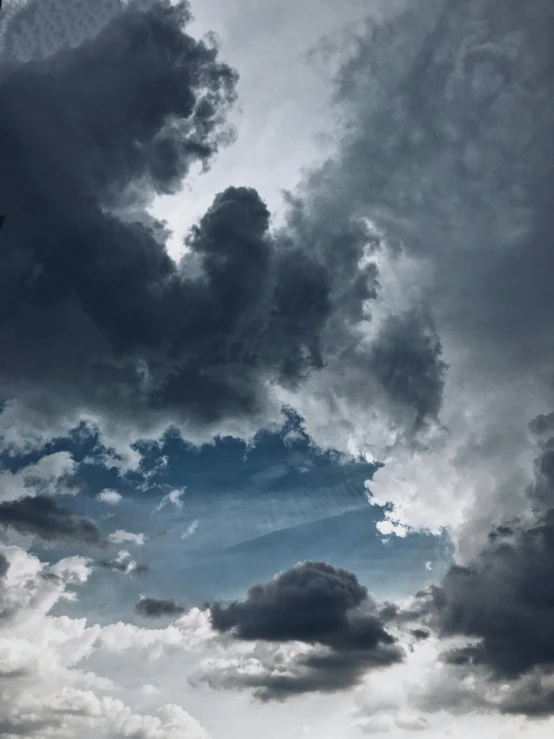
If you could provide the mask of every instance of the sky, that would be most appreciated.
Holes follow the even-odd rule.
[[[440,738],[547,739],[554,729],[554,313],[552,230],[554,83],[554,6],[547,0],[98,0],[3,0],[0,23],[0,737],[129,739]]]

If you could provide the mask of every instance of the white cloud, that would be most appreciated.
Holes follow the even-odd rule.
[[[81,486],[81,482],[76,476],[76,463],[69,452],[61,451],[41,457],[37,462],[26,466],[15,472],[0,469],[0,501],[11,501],[25,496],[67,494],[74,494],[78,492]]]
[[[105,503],[109,505],[116,505],[122,500],[122,496],[117,491],[109,489],[105,489],[96,496],[99,501]]]
[[[394,535],[401,538],[405,538],[408,533],[408,528],[397,521],[388,519],[378,522],[376,525],[377,530],[384,536]],[[384,515],[388,515],[388,511],[387,513]]]
[[[137,534],[126,531],[122,529],[119,529],[109,535],[108,537],[109,543],[116,544],[132,543],[138,546],[143,546],[146,540],[145,535],[141,533]]]
[[[0,548],[10,565],[0,584],[0,674],[5,675],[0,696],[0,731],[8,735],[31,734],[39,739],[55,736],[60,738],[111,739],[116,736],[137,739],[208,739],[208,733],[182,707],[171,704],[159,706],[150,715],[137,710],[113,693],[121,689],[109,677],[82,669],[85,660],[103,652],[121,655],[137,650],[149,649],[151,657],[156,646],[175,646],[184,651],[193,645],[195,629],[207,627],[199,613],[185,616],[178,628],[165,635],[161,629],[155,633],[124,624],[107,627],[87,623],[87,619],[51,615],[52,607],[70,593],[73,586],[85,583],[91,571],[90,562],[80,557],[62,559],[50,566],[16,546]]]
[[[185,487],[181,490],[175,489],[171,491],[161,499],[159,503],[155,506],[154,511],[159,512],[168,505],[173,505],[178,508],[182,508],[183,504],[182,501],[182,497],[186,489]]]
[[[198,528],[199,522],[198,520],[194,520],[185,530],[182,534],[181,537],[182,540],[188,538],[194,534]]]

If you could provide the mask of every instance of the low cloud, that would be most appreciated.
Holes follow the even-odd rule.
[[[119,504],[123,497],[116,491],[107,489],[102,491],[96,496],[99,501],[107,504],[113,506]]]
[[[135,613],[146,618],[176,617],[185,613],[186,609],[182,606],[173,600],[169,600],[150,598],[142,598],[135,606]]]
[[[290,696],[307,692],[333,692],[353,686],[370,670],[390,666],[403,660],[403,652],[392,635],[387,632],[367,591],[351,572],[320,562],[304,562],[277,576],[269,583],[252,586],[243,601],[212,605],[210,611],[213,628],[223,634],[229,633],[235,640],[267,642],[282,645],[297,643],[307,648],[283,661],[280,651],[268,651],[256,671],[238,670],[233,679],[233,665],[203,678],[210,684],[254,688],[256,696],[263,700],[284,699]]]
[[[55,617],[50,610],[63,599],[75,595],[73,586],[85,583],[90,575],[91,563],[79,557],[69,558],[47,565],[18,547],[2,547],[2,555],[10,562],[9,577],[0,579],[0,672],[3,678],[0,699],[0,732],[10,736],[45,736],[111,739],[118,737],[151,739],[209,739],[206,730],[180,706],[169,703],[147,714],[117,697],[117,686],[108,678],[80,667],[92,650],[108,655],[118,652],[118,666],[122,666],[123,654],[145,649],[152,651],[181,645],[184,652],[195,624],[183,624],[180,631],[173,627],[171,631],[145,629],[123,624],[101,627],[82,618]],[[137,670],[137,665],[131,661],[131,669]]]
[[[102,544],[103,539],[101,533],[95,524],[88,519],[76,515],[69,510],[58,505],[52,498],[44,496],[25,497],[15,501],[0,503],[0,525],[8,528],[12,528],[21,534],[29,534],[47,540],[69,541],[98,546]]]

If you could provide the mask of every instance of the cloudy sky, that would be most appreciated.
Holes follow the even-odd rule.
[[[550,0],[99,0],[4,0],[0,14],[0,737],[112,739],[354,739],[358,737],[547,739],[554,729],[554,269],[552,198],[554,187],[554,7]]]

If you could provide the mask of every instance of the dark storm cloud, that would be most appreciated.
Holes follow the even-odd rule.
[[[278,675],[269,669],[264,676],[237,676],[235,686],[255,687],[257,697],[263,700],[282,699],[290,695],[314,691],[331,692],[349,687],[357,683],[365,672],[375,668],[389,666],[403,660],[403,652],[396,644],[394,639],[384,628],[366,588],[361,585],[351,572],[320,562],[304,562],[277,576],[270,582],[251,587],[244,601],[237,601],[227,604],[215,603],[210,610],[212,625],[219,632],[232,634],[234,638],[246,641],[261,641],[278,643],[301,642],[318,648],[297,657],[288,675]]]
[[[554,20],[552,5],[543,0],[527,3],[508,0],[500,13],[495,1],[458,3],[452,0],[418,0],[389,24],[370,28],[358,38],[357,51],[341,71],[341,99],[353,126],[341,150],[340,167],[348,168],[344,176],[347,197],[355,198],[353,209],[367,203],[414,255],[430,259],[438,283],[429,296],[436,309],[449,310],[448,326],[476,330],[475,341],[486,336],[511,343],[528,333],[528,341],[548,330],[546,317],[552,313],[552,295],[541,271],[552,267],[552,251],[549,247],[550,208],[541,191],[552,179],[552,144],[549,132],[554,110],[548,91],[552,83],[553,55],[549,40]],[[518,293],[517,307],[509,302]]]
[[[399,623],[420,619],[443,637],[470,637],[471,644],[445,651],[441,659],[448,665],[460,670],[460,679],[469,672],[476,670],[498,685],[506,686],[496,707],[503,712],[533,716],[554,715],[554,695],[551,685],[554,668],[554,502],[554,415],[540,415],[530,425],[530,430],[536,437],[537,451],[534,480],[526,492],[533,512],[530,517],[498,525],[492,532],[485,547],[465,566],[453,565],[439,586],[434,586],[417,594],[412,610],[389,608],[386,620]],[[433,704],[437,710],[444,708],[439,694]]]
[[[165,599],[143,598],[136,604],[134,609],[137,614],[146,618],[176,617],[183,614],[186,609],[173,600]]]
[[[219,60],[216,47],[187,36],[188,4],[162,1],[141,9],[136,2],[114,14],[98,33],[78,46],[26,64],[4,58],[0,70],[0,90],[4,110],[0,127],[0,208],[10,215],[3,230],[0,257],[2,383],[4,396],[17,398],[45,416],[73,415],[84,409],[143,429],[174,421],[216,434],[223,422],[244,419],[261,426],[276,409],[268,389],[273,385],[295,390],[309,375],[334,361],[347,368],[352,360],[367,391],[367,376],[411,408],[418,423],[438,410],[442,385],[439,342],[413,327],[394,325],[391,339],[384,338],[374,355],[351,352],[360,339],[359,323],[366,318],[364,305],[378,294],[375,265],[360,266],[372,237],[349,213],[324,207],[320,214],[291,197],[289,224],[277,234],[270,234],[268,210],[255,191],[237,186],[220,194],[187,239],[189,250],[179,267],[165,253],[166,230],[144,210],[154,194],[176,192],[193,163],[206,164],[229,135],[223,119],[235,96],[236,74]],[[344,382],[345,393],[352,395],[359,386]],[[4,43],[8,45],[17,17],[11,21]]]
[[[399,303],[408,321],[413,320],[397,343],[384,328],[383,346],[393,354],[384,356],[384,366],[365,361],[366,377],[376,374],[381,387],[355,383],[354,360],[344,367],[344,384],[360,402],[354,410],[361,426],[364,409],[381,397],[383,387],[414,409],[415,425],[422,410],[431,419],[442,401],[442,423],[447,407],[453,426],[480,394],[497,393],[503,412],[515,405],[522,392],[515,389],[524,374],[529,377],[529,395],[551,403],[554,354],[551,321],[554,310],[554,296],[548,275],[554,270],[554,252],[551,247],[552,211],[548,193],[552,191],[554,103],[551,93],[554,77],[554,56],[550,39],[554,31],[554,6],[547,0],[508,0],[500,5],[496,0],[415,0],[382,24],[369,19],[344,46],[349,57],[338,73],[337,107],[345,126],[335,154],[324,167],[312,173],[297,193],[305,215],[304,233],[311,233],[318,250],[332,241],[321,234],[329,222],[345,223],[345,214],[370,218],[384,233],[388,242],[415,261],[412,269],[393,274],[391,284],[398,287],[385,311],[395,314]],[[518,451],[504,443],[494,459],[483,463],[503,469]],[[478,438],[502,434],[492,417]],[[391,295],[378,259],[383,295]],[[409,305],[413,288],[422,291],[412,311]],[[441,372],[440,345],[449,372]],[[334,395],[347,396],[337,381]]]
[[[440,411],[443,388],[443,376],[447,366],[440,360],[441,348],[440,341],[431,321],[412,315],[400,318],[396,317],[388,320],[373,349],[373,362],[376,374],[385,390],[395,399],[415,409],[415,424],[422,424],[429,416],[436,417]]]
[[[554,294],[550,279],[554,271],[553,220],[550,194],[554,185],[554,100],[552,93],[554,82],[554,6],[547,0],[529,2],[482,0],[417,0],[390,22],[361,30],[354,41],[355,52],[340,73],[338,100],[349,126],[323,184],[316,174],[309,184],[325,200],[327,191],[337,193],[335,208],[369,214],[420,266],[426,302],[450,365],[442,405],[448,412],[448,444],[442,457],[422,454],[414,463],[413,481],[424,509],[433,498],[425,488],[436,483],[463,495],[469,487],[465,527],[455,526],[462,565],[452,568],[443,582],[418,598],[412,614],[399,614],[390,621],[407,622],[419,612],[424,625],[437,626],[443,636],[470,636],[479,644],[446,653],[445,660],[463,676],[472,669],[512,686],[500,709],[536,714],[554,713],[548,682],[554,671],[554,569],[554,416],[550,414],[554,393]],[[531,425],[539,445],[534,478],[526,487],[531,446],[525,430],[528,421],[541,407],[544,413]],[[411,489],[405,498],[397,496],[398,509],[419,504]],[[395,501],[394,479],[390,477],[391,501]],[[405,392],[401,374],[396,392]],[[540,697],[530,678],[542,685]],[[398,469],[399,480],[410,472]]]
[[[102,544],[102,537],[100,531],[92,521],[74,514],[69,510],[58,505],[52,498],[44,496],[25,497],[15,501],[0,503],[0,526],[10,527],[22,534],[36,535],[46,540],[59,540],[72,541],[97,546]]]
[[[462,634],[482,638],[482,646],[457,652],[455,656],[462,661],[466,657],[477,663],[488,664],[499,676],[516,677],[538,666],[554,668],[554,634],[551,625],[554,614],[554,434],[541,442],[535,466],[535,481],[527,492],[535,511],[532,522],[522,522],[506,527],[504,536],[491,538],[489,545],[469,567],[451,569],[443,584],[443,603],[440,609],[442,626],[445,633]]]

